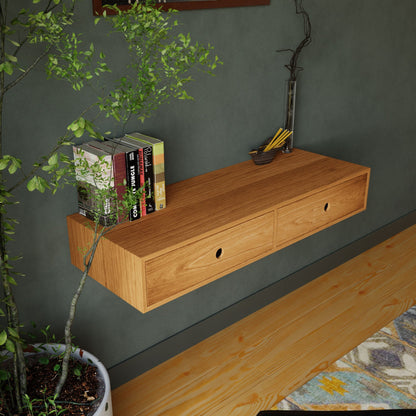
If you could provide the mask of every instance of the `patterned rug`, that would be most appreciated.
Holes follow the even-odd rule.
[[[386,326],[336,362],[324,371],[277,404],[273,409],[284,410],[332,410],[336,411],[345,410],[405,409],[416,409],[416,305]]]

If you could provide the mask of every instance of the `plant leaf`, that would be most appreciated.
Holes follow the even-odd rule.
[[[4,156],[1,160],[0,158],[0,170],[2,170],[6,169],[9,163],[9,159],[5,157]]]
[[[27,189],[31,192],[35,190],[36,188],[36,177],[32,177],[34,178],[31,178],[27,184]]]
[[[15,347],[13,342],[9,339],[7,339],[5,343],[5,346],[8,351],[12,353],[16,352],[15,351]]]
[[[59,154],[55,153],[48,159],[48,165],[56,165],[58,162],[58,155]]]
[[[14,329],[9,327],[8,330],[9,334],[13,337],[15,338],[19,338],[19,334]]]
[[[49,187],[46,181],[46,180],[38,176],[34,176],[27,184],[27,189],[30,191],[38,190],[39,191],[42,193],[47,189],[45,188],[49,188]]]
[[[6,342],[7,338],[7,334],[5,330],[3,330],[0,334],[0,345],[4,345]]]

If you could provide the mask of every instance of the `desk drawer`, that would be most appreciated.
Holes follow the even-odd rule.
[[[276,244],[278,247],[291,244],[316,232],[334,224],[365,209],[366,205],[367,182],[368,176],[365,174],[349,180],[345,182],[285,206],[277,210],[277,229]]]
[[[222,276],[270,253],[273,247],[274,223],[274,213],[270,212],[208,237],[189,244],[145,262],[145,270],[147,302],[148,306],[176,297]]]

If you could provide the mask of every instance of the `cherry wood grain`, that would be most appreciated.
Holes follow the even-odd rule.
[[[129,416],[142,415],[199,416],[251,416],[261,410],[268,409],[287,395],[416,303],[416,255],[416,225],[345,263],[286,296],[196,345],[113,391],[114,414]]]

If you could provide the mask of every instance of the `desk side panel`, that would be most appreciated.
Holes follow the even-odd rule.
[[[120,246],[115,244],[109,239],[103,237],[98,245],[90,271],[89,276],[131,305],[142,312],[146,312],[145,292],[143,286],[143,267],[141,259],[124,249]],[[67,221],[71,261],[74,266],[81,270],[84,270],[83,261],[83,253],[91,244],[93,236],[93,229],[87,225],[92,223],[78,214],[74,214],[67,217]]]

